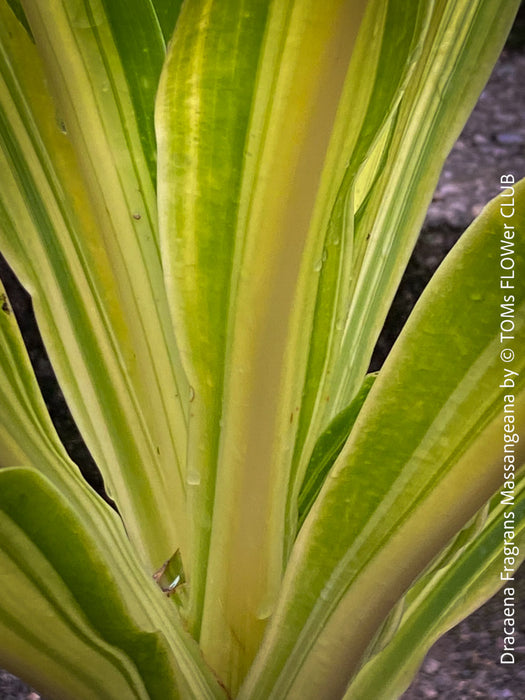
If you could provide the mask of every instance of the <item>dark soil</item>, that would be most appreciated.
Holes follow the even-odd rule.
[[[502,698],[521,700],[525,697],[525,667],[523,663],[525,648],[525,612],[523,602],[525,598],[525,573],[522,568],[517,579],[517,600],[521,601],[517,613],[519,617],[515,658],[515,664],[500,664],[500,655],[503,650],[503,592],[501,591],[487,603],[436,642],[428,654],[416,678],[408,690],[402,695],[402,700],[422,700],[428,698],[445,698],[449,700],[469,700],[476,698],[491,700]]]
[[[443,258],[485,203],[499,193],[499,178],[503,174],[512,172],[517,180],[525,175],[525,12],[521,12],[506,48],[476,108],[447,161],[419,240],[374,355],[374,365],[380,366],[418,297]],[[501,593],[441,638],[430,650],[416,679],[403,696],[403,700],[418,700],[429,698],[456,700],[512,698],[525,700],[525,667],[523,663],[525,648],[525,573],[522,567],[519,579],[519,632],[514,665],[501,665],[503,605]],[[18,289],[5,263],[0,260],[0,272],[28,342],[31,358],[54,422],[70,454],[94,488],[102,493],[102,483],[95,466],[72,420],[55,381],[32,316],[30,298]],[[40,695],[10,674],[0,670],[0,699],[5,700],[39,700]]]

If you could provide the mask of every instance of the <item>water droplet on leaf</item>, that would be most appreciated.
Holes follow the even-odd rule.
[[[191,469],[188,473],[186,478],[187,484],[192,486],[196,486],[200,485],[201,477],[200,479],[200,474],[197,470],[193,469]]]

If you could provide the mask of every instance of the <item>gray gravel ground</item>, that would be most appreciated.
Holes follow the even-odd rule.
[[[525,77],[524,20],[514,36],[514,48],[505,50],[475,110],[446,163],[423,230],[406,275],[389,315],[388,328],[382,335],[375,360],[379,364],[399,331],[414,303],[445,254],[487,201],[499,193],[499,177],[511,171],[517,179],[525,175]],[[519,578],[520,604],[518,611],[520,630],[516,652],[516,665],[499,665],[499,656],[502,645],[503,598],[499,594],[438,641],[429,652],[416,679],[403,696],[403,700],[419,700],[429,698],[442,698],[447,700],[500,699],[525,700],[525,572],[522,567]],[[85,473],[93,477],[88,454],[68,421],[68,410],[57,402],[60,396],[53,384],[51,370],[40,349],[34,349],[32,358],[38,367],[50,401],[54,402],[59,424],[73,458],[85,465]],[[5,700],[39,700],[40,695],[10,674],[0,670],[0,699]],[[22,307],[29,305],[27,299],[20,297],[18,304]]]

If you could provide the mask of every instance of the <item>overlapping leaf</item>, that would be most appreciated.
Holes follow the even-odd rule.
[[[30,680],[53,697],[188,697],[222,697],[222,693],[203,661],[195,643],[184,630],[176,608],[162,594],[133,549],[118,515],[88,487],[58,439],[38,388],[9,304],[0,288],[0,531],[0,554],[3,586],[0,603],[1,663]]]
[[[290,317],[297,298],[296,287],[304,247],[322,247],[331,208],[363,122],[371,119],[365,106],[350,125],[349,94],[343,113],[336,117],[354,42],[366,3],[305,3],[254,3],[250,14],[237,15],[221,3],[191,3],[182,12],[161,85],[157,110],[160,222],[173,315],[194,397],[191,408],[189,457],[195,489],[196,559],[192,566],[195,623],[206,651],[220,668],[230,655],[251,658],[277,594],[283,566],[283,517],[293,441],[300,405],[295,404],[310,348],[306,342],[288,377],[282,367],[289,350]],[[399,66],[375,114],[379,130],[397,100],[418,40],[425,12],[403,13],[394,2],[402,21],[398,26]],[[302,305],[306,294],[311,305],[300,321],[308,326],[313,311],[311,289],[316,277],[313,269],[298,294]],[[351,234],[345,228],[348,244],[340,246],[333,277],[347,264]],[[356,146],[356,162],[363,158],[375,136],[374,130]],[[333,124],[337,124],[337,139],[330,140]],[[203,573],[212,584],[204,591]]]
[[[407,688],[430,646],[444,633],[476,609],[482,603],[489,598],[503,585],[507,590],[506,598],[517,606],[515,580],[511,572],[505,574],[505,557],[512,557],[516,570],[525,557],[525,476],[523,470],[516,480],[512,504],[504,503],[500,492],[492,500],[488,517],[481,531],[460,549],[443,569],[424,578],[409,592],[399,624],[394,636],[385,648],[371,658],[350,685],[345,694],[345,700],[360,699],[366,697],[388,700],[399,696]],[[506,540],[505,536],[511,529],[513,535]],[[502,576],[508,576],[510,580],[505,580]]]
[[[10,577],[0,621],[14,651],[4,658],[22,672],[31,655],[46,688],[78,697],[214,697],[222,693],[172,606],[151,581],[152,572],[179,547],[188,585],[188,627],[219,676],[236,693],[271,620],[262,651],[241,693],[241,697],[340,697],[368,654],[371,661],[355,679],[355,688],[369,688],[373,664],[388,663],[391,692],[397,692],[416,660],[408,648],[403,670],[393,667],[409,630],[418,628],[464,570],[453,537],[496,489],[497,331],[497,211],[489,209],[434,282],[373,389],[358,396],[373,346],[418,230],[444,157],[481,89],[517,8],[517,0],[406,2],[400,0],[198,1],[184,2],[160,85],[156,114],[160,227],[157,220],[153,103],[167,42],[181,5],[167,0],[0,0],[0,223],[0,245],[33,297],[40,328],[66,397],[125,523],[88,489],[65,454],[39,395],[6,298],[1,301],[0,454],[2,557]],[[58,631],[56,641],[30,631],[30,616],[51,616]],[[405,596],[410,608],[386,647],[405,591],[424,570],[427,575]],[[88,676],[74,659],[89,654],[95,672]],[[482,535],[493,543],[495,507]],[[517,329],[523,336],[524,304],[515,308]],[[482,578],[481,544],[470,551]],[[428,605],[413,597],[428,582]],[[17,611],[24,594],[32,605]],[[424,643],[444,628],[437,623]],[[52,547],[60,530],[64,547]]]
[[[315,442],[330,420],[350,403],[362,381],[376,339],[417,234],[442,163],[478,95],[503,42],[517,4],[485,2],[387,3],[312,3],[254,3],[244,15],[236,4],[197,2],[188,4],[181,14],[159,90],[156,121],[159,144],[159,202],[161,238],[172,315],[192,390],[188,451],[194,533],[192,540],[192,627],[215,666],[244,673],[275,603],[282,575],[297,527],[297,500]],[[475,81],[468,76],[474,62],[477,66]]]
[[[0,603],[1,663],[18,672],[52,697],[105,698],[220,698],[224,693],[203,661],[196,644],[183,629],[173,606],[163,597],[132,554],[122,529],[107,529],[96,508],[84,501],[78,487],[69,503],[71,493],[61,494],[33,468],[8,468],[0,471],[0,560],[3,584]]]
[[[240,697],[285,697],[289,694],[305,697],[341,697],[367,647],[395,603],[456,532],[472,517],[503,481],[501,462],[504,433],[502,427],[504,363],[500,359],[500,282],[499,251],[503,227],[497,199],[484,212],[442,266],[423,295],[362,408],[353,429],[297,539],[283,585],[282,596],[258,658]],[[516,426],[524,426],[524,357],[513,363]],[[515,344],[520,348],[525,340],[525,300],[522,296],[515,304]],[[516,189],[516,216],[512,223],[519,229],[524,223],[525,180]],[[524,239],[515,237],[514,262],[521,270],[525,260]],[[516,446],[516,461],[523,461],[523,447]],[[471,301],[459,305],[458,298]]]
[[[307,260],[302,279],[309,279],[317,261],[322,261],[315,323],[310,339],[312,350],[305,385],[308,398],[300,417],[301,426],[295,448],[296,483],[292,481],[288,514],[290,538],[294,532],[294,503],[315,440],[331,419],[347,406],[362,383],[376,341],[417,237],[444,161],[476,101],[502,46],[519,3],[482,1],[478,2],[446,2],[426,3],[427,22],[418,36],[420,52],[406,56],[412,65],[393,103],[389,120],[381,122],[385,96],[391,88],[392,63],[398,64],[401,39],[399,35],[404,11],[415,16],[414,4],[380,3],[386,15],[380,54],[373,63],[370,49],[378,44],[378,9],[370,3],[370,23],[353,60],[346,97],[352,104],[350,115],[355,111],[354,100],[362,105],[362,91],[371,90],[368,111],[362,115],[360,138],[356,146],[355,164],[351,159],[340,185],[337,201],[331,213],[330,230],[322,252],[319,248]],[[351,247],[345,254],[347,270],[338,272],[336,278],[340,290],[328,307],[323,309],[334,290],[334,269],[338,255],[332,243],[351,235]],[[306,334],[310,332],[299,303],[296,324],[304,332],[299,337],[299,352],[307,343]],[[346,133],[343,126],[344,143],[353,138],[352,128]],[[374,77],[375,81],[362,81],[363,74]]]
[[[156,237],[156,216],[152,172],[154,165],[152,112],[154,94],[164,51],[164,41],[150,4],[141,2],[122,27],[106,18],[102,3],[27,3],[26,10],[39,51],[3,0],[2,9],[0,122],[2,185],[0,197],[0,240],[3,252],[32,295],[38,321],[49,354],[69,406],[104,477],[107,489],[117,501],[131,538],[153,571],[184,542],[184,473],[186,384],[180,369],[167,310]],[[133,67],[126,58],[127,72],[122,69],[119,51],[129,59],[129,30],[135,37],[135,50],[152,58],[132,80]],[[137,33],[132,27],[138,22],[152,31]],[[50,83],[54,89],[54,103],[47,90]],[[110,29],[119,29],[116,41]]]

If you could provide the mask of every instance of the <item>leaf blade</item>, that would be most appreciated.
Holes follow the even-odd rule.
[[[161,593],[130,550],[123,531],[110,526],[111,519],[100,520],[101,511],[86,501],[79,488],[74,491],[63,485],[62,494],[34,469],[16,467],[0,470],[0,526],[2,530],[1,553],[12,582],[0,604],[2,622],[9,618],[13,624],[13,638],[18,647],[0,651],[32,675],[37,685],[41,679],[54,692],[82,692],[81,697],[93,697],[93,688],[100,685],[102,697],[176,698],[191,695],[213,698],[225,696],[212,673],[204,664],[196,644],[183,629],[175,608]],[[81,648],[90,654],[95,667],[87,670],[76,654]],[[48,659],[67,663],[54,677],[54,669],[46,670]],[[51,619],[35,630],[33,616],[44,620],[50,613]],[[23,594],[30,591],[29,605],[26,609]],[[104,675],[107,671],[109,684],[104,687]],[[61,546],[55,546],[59,537]]]
[[[138,265],[132,290],[127,269],[107,240],[112,238],[106,212],[101,223],[85,167],[79,165],[78,138],[73,149],[60,102],[58,114],[49,93],[38,52],[11,14],[6,3],[2,1],[1,94],[1,160],[5,174],[0,203],[0,234],[2,250],[32,295],[36,313],[52,363],[73,414],[104,477],[107,488],[118,502],[132,538],[153,570],[184,542],[184,480],[182,469],[186,430],[184,412],[178,398],[176,353],[163,300],[161,275],[155,284],[159,293],[147,308],[152,289],[142,257],[138,238],[129,247],[128,256]],[[142,242],[150,251],[145,256],[152,263],[153,238],[145,235]],[[99,162],[100,187],[104,188],[104,158]],[[58,8],[47,21],[61,27]],[[85,127],[86,134],[101,135],[92,123]],[[95,98],[88,90],[83,98],[102,99],[100,91]],[[79,6],[69,6],[79,25],[81,17],[74,14]],[[85,29],[78,25],[75,29],[86,40]],[[144,325],[148,307],[154,310],[148,322]],[[75,92],[75,81],[64,89]],[[37,11],[34,5],[27,12],[32,16]],[[122,228],[130,232],[129,220]],[[143,176],[149,178],[144,165]],[[127,211],[128,219],[137,223]]]
[[[246,697],[252,692],[268,697],[273,693],[299,692],[304,697],[315,697],[320,688],[337,698],[345,688],[382,619],[413,580],[446,543],[503,483],[498,457],[499,413],[504,390],[499,387],[502,370],[499,360],[499,242],[501,221],[498,200],[492,202],[444,263],[421,298],[360,413],[355,426],[297,540],[279,606],[251,678],[240,695]],[[525,330],[525,304],[523,298],[515,307],[516,343],[523,342]],[[516,380],[516,425],[524,424],[524,380]],[[517,240],[515,251],[517,265],[525,264],[524,240]],[[483,301],[474,306],[457,302],[480,294]],[[516,189],[517,202],[525,198],[525,180]],[[387,571],[389,578],[388,588],[378,585]],[[523,357],[513,368],[523,375]],[[518,225],[524,220],[522,211],[514,221]],[[522,459],[522,448],[516,448],[516,459]]]
[[[213,513],[209,562],[207,550],[210,534],[202,533],[202,555],[193,567],[193,582],[205,572],[210,583],[196,587],[194,620],[206,653],[217,668],[228,668],[227,655],[235,658],[231,685],[235,688],[255,650],[279,584],[283,562],[282,516],[276,513],[284,508],[287,465],[277,465],[271,451],[280,450],[295,427],[289,421],[291,411],[280,400],[281,364],[287,345],[286,331],[293,302],[295,280],[347,63],[365,2],[308,2],[235,4],[199,3],[185,6],[179,20],[157,106],[159,142],[159,200],[173,315],[178,336],[184,338],[184,361],[194,393],[190,426],[190,459],[194,460],[194,486],[217,483],[217,490],[203,497],[209,506],[197,506],[194,523],[205,521],[202,512]],[[235,152],[225,155],[224,135],[232,127],[238,138]],[[249,61],[252,79],[239,86],[234,79]],[[225,59],[221,51],[221,38],[235,36]],[[220,295],[228,315],[211,313]],[[229,99],[221,102],[216,93],[220,87]],[[247,11],[253,13],[251,25],[246,26]],[[232,181],[237,189],[219,188]],[[231,512],[241,513],[237,522],[232,521]],[[193,311],[200,294],[199,316]],[[176,122],[182,112],[185,128]],[[234,221],[223,222],[227,211]],[[217,643],[224,633],[228,643]],[[251,396],[259,397],[252,408]],[[250,26],[256,34],[250,41]]]
[[[513,583],[503,582],[501,578],[503,538],[501,532],[509,521],[504,514],[504,510],[509,507],[503,504],[499,492],[492,501],[490,515],[482,530],[443,571],[417,584],[409,594],[413,600],[408,604],[395,634],[390,643],[364,666],[346,691],[345,700],[369,696],[388,698],[397,697],[407,688],[429,648],[443,634],[471,613],[503,586],[512,587]],[[517,480],[513,507],[514,543],[522,552],[516,557],[516,569],[524,556],[523,549],[525,521],[525,483],[522,470],[521,476]],[[380,689],[377,682],[380,676],[381,680]],[[377,671],[378,666],[382,670],[380,675]]]

